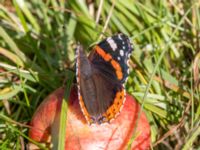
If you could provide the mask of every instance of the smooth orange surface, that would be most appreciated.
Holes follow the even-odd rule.
[[[127,94],[125,103],[123,108],[121,112],[110,124],[106,123],[101,125],[88,125],[81,111],[78,100],[77,96],[77,92],[74,87],[71,92],[68,109],[67,116],[67,123],[66,136],[65,149],[68,150],[118,150],[125,149],[134,129],[137,115],[140,107],[133,97]],[[31,123],[31,125],[34,127],[29,130],[29,137],[37,141],[43,142],[47,141],[49,135],[55,136],[53,130],[55,131],[59,126],[55,126],[58,124],[58,117],[60,113],[60,108],[63,96],[64,90],[63,88],[59,88],[47,97],[38,108],[33,117]],[[132,144],[132,150],[145,150],[149,148],[150,144],[150,126],[144,113],[142,113],[138,123],[137,133],[138,137],[137,137]],[[33,146],[32,144],[32,149],[34,149]],[[30,146],[31,149],[31,143]]]

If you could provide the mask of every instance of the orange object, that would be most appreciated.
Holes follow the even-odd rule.
[[[140,109],[140,105],[137,103],[133,97],[127,94],[125,103],[119,115],[113,120],[109,123],[105,123],[100,125],[95,124],[91,125],[88,125],[81,111],[78,100],[77,95],[77,90],[74,88],[72,88],[68,104],[66,137],[65,148],[67,150],[107,150],[126,149],[127,143],[132,135],[135,126],[137,115]],[[29,133],[29,137],[36,141],[41,142],[47,142],[50,136],[52,130],[52,125],[55,129],[56,120],[60,113],[61,103],[63,98],[64,92],[64,88],[59,88],[47,97],[41,104],[36,111],[32,119],[31,124],[32,128],[30,128]],[[149,149],[150,145],[150,126],[143,111],[138,123],[137,132],[137,138],[133,141],[132,146],[132,150],[144,150]],[[35,149],[36,147],[30,143],[29,146],[30,149]]]

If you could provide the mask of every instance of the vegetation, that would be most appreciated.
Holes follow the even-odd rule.
[[[200,41],[200,2],[194,0],[188,1],[184,0],[180,1],[176,0],[109,0],[99,0],[95,1],[89,0],[81,0],[61,1],[47,0],[43,1],[37,0],[28,1],[22,0],[0,0],[0,113],[0,149],[21,149],[30,140],[28,137],[28,123],[37,107],[48,94],[57,88],[66,84],[71,73],[74,72],[75,52],[76,43],[79,41],[90,52],[92,46],[103,38],[114,34],[118,32],[122,32],[129,35],[134,44],[134,51],[131,56],[130,67],[131,72],[126,87],[127,91],[136,98],[141,105],[147,116],[151,125],[151,129],[152,149],[200,149]]]

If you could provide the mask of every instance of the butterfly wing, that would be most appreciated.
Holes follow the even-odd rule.
[[[121,33],[110,37],[109,37],[104,40],[95,46],[93,51],[90,55],[89,58],[94,67],[100,70],[100,72],[101,72],[109,78],[116,81],[120,81],[121,84],[125,83],[129,73],[128,61],[131,53],[133,49],[132,46],[130,39],[125,35]]]
[[[77,56],[77,79],[79,87],[79,95],[80,105],[85,116],[87,121],[91,124],[92,123],[97,123],[99,124],[104,122],[108,122],[114,118],[119,114],[124,102],[125,93],[123,85],[128,75],[128,63],[127,65],[128,58],[132,50],[130,42],[127,36],[119,34],[112,37],[106,39],[95,46],[94,51],[90,55],[88,60],[83,52],[82,48],[79,48]],[[123,50],[123,55],[121,51],[121,50]]]

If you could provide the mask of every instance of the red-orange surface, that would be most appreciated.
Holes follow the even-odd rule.
[[[77,96],[77,92],[74,87],[71,92],[69,102],[67,114],[67,123],[65,149],[68,150],[106,150],[125,149],[129,140],[132,135],[134,129],[137,116],[140,106],[133,97],[127,94],[125,103],[123,108],[120,114],[109,124],[108,123],[100,125],[92,124],[94,125],[88,125],[81,111],[78,100]],[[60,113],[60,108],[64,93],[64,88],[59,88],[47,97],[41,104],[38,108],[33,117],[31,123],[31,125],[34,127],[29,130],[29,137],[37,141],[43,142],[47,141],[49,135],[54,136],[53,134],[59,134],[51,131],[58,126],[58,117]],[[137,133],[137,137],[132,144],[132,150],[145,150],[149,148],[150,144],[150,126],[143,111],[138,123]]]

